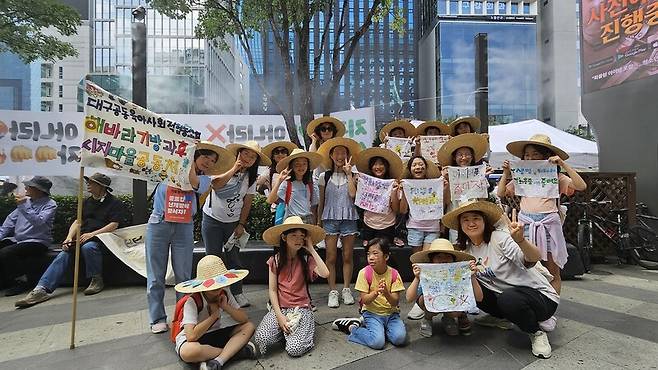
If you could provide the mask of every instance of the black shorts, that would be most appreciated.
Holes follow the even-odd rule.
[[[377,237],[387,238],[392,244],[395,237],[395,225],[380,230],[374,229],[363,223],[363,227],[361,231],[361,238],[364,242],[364,244],[369,241]]]
[[[210,332],[207,332],[199,338],[198,343],[204,345],[209,345],[213,347],[219,348],[223,348],[228,342],[231,338],[233,332],[238,325],[234,325]],[[186,338],[176,347],[176,351],[180,359],[180,350],[185,343],[187,343]]]

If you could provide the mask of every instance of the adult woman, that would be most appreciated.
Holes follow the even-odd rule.
[[[221,257],[229,269],[242,269],[242,264],[239,258],[239,248],[224,250],[224,246],[233,233],[236,238],[241,237],[244,232],[251,208],[253,198],[256,192],[256,179],[259,165],[270,165],[270,159],[262,153],[259,145],[254,141],[249,141],[243,144],[231,144],[227,146],[228,151],[235,157],[235,162],[229,170],[216,178],[213,184],[213,190],[207,198],[203,207],[203,217],[201,230],[207,254]],[[242,308],[249,305],[249,301],[242,293],[242,283],[237,283],[231,286],[231,291]]]
[[[193,193],[201,194],[208,190],[212,183],[213,188],[219,185],[207,175],[217,175],[227,170],[226,161],[231,156],[227,150],[207,142],[197,143],[197,148],[194,155],[194,161],[189,174],[189,180],[195,191],[185,192],[171,187],[164,183],[158,185],[153,195],[153,209],[147,224],[145,245],[147,277],[147,297],[151,329],[154,334],[162,333],[168,330],[164,305],[165,278],[169,255],[171,249],[171,260],[176,282],[179,283],[190,279],[193,265],[193,217],[197,210],[197,202]],[[184,210],[190,210],[182,215],[169,211],[170,199],[184,198],[187,206]]]
[[[262,194],[267,196],[271,190],[275,175],[278,174],[276,167],[279,162],[289,156],[293,150],[298,148],[296,144],[288,141],[276,141],[265,146],[261,151],[272,161],[268,171],[259,176],[257,180],[257,191]]]
[[[494,317],[506,319],[512,322],[529,335],[532,345],[532,351],[535,356],[546,358],[551,357],[551,347],[547,335],[540,327],[539,322],[547,320],[554,314],[559,303],[559,296],[544,275],[534,266],[540,258],[540,250],[523,236],[523,225],[516,222],[514,213],[508,225],[509,232],[494,229],[494,224],[502,217],[502,210],[496,204],[485,201],[471,201],[444,215],[442,221],[449,228],[458,230],[458,239],[457,248],[476,257],[477,277],[483,292],[482,300],[477,302],[478,307]]]
[[[449,135],[456,136],[468,133],[477,133],[477,132],[481,125],[481,122],[479,118],[472,116],[463,116],[456,119],[449,124]]]
[[[450,130],[449,126],[440,121],[433,120],[431,121],[426,121],[417,127],[416,128],[416,132],[414,154],[417,156],[422,155],[421,144],[420,136],[443,136],[450,135]]]
[[[337,137],[343,137],[346,131],[345,126],[342,121],[330,116],[324,116],[315,119],[308,123],[307,128],[307,135],[313,139],[308,151],[311,152],[316,152],[321,145],[328,140]]]

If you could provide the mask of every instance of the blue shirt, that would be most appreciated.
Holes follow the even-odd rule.
[[[160,183],[157,187],[153,199],[153,209],[149,223],[156,223],[163,219],[164,216],[165,206],[166,191],[168,187],[166,183]],[[197,193],[202,194],[206,192],[210,187],[212,181],[210,177],[203,175],[199,175],[199,184],[198,189],[193,190]],[[194,216],[197,211],[197,202],[193,200],[192,205],[193,210],[192,215]]]
[[[49,197],[44,197],[33,200],[29,199],[18,206],[5,220],[0,230],[0,240],[9,237],[13,241],[18,242],[34,242],[48,245],[52,243],[52,231],[57,205],[55,201]]]

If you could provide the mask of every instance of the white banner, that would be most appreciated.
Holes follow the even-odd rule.
[[[426,160],[430,160],[434,163],[438,163],[437,153],[444,144],[449,140],[450,136],[444,135],[439,136],[420,136],[421,154]]]
[[[409,207],[410,215],[416,220],[439,220],[443,215],[443,178],[438,179],[412,180],[402,180],[404,193]]]
[[[454,201],[462,202],[473,199],[482,198],[488,198],[488,181],[486,178],[486,165],[482,164],[477,166],[459,167],[452,166],[448,168],[448,172],[450,188],[451,200]]]
[[[437,313],[442,312],[468,312],[476,308],[476,304],[471,279],[471,273],[468,260],[463,262],[447,263],[422,263],[418,265],[421,269],[420,282],[423,292],[424,304],[428,311]]]
[[[373,212],[383,214],[387,213],[390,208],[390,199],[392,187],[394,180],[384,180],[364,174],[359,174],[357,187],[357,191],[355,199],[355,205],[360,208]]]
[[[0,175],[15,176],[38,174],[48,176],[78,176],[79,168],[79,155],[84,133],[84,112],[41,112],[0,110]],[[250,140],[257,140],[262,147],[273,141],[289,139],[284,121],[281,115],[234,115],[166,114],[162,116],[174,121],[188,125],[201,133],[201,139],[212,142],[223,147],[231,143],[240,143]],[[371,147],[376,134],[374,108],[371,107],[332,113],[334,117],[341,119],[346,125],[346,136],[358,141],[363,148]]]
[[[404,160],[410,158],[412,154],[411,151],[412,138],[402,138],[392,137],[388,136],[386,143],[385,148],[390,150],[394,152]]]
[[[557,167],[556,165],[544,160],[515,160],[510,162],[512,177],[515,183],[514,188],[516,195],[521,196],[545,198],[559,198],[559,185]]]

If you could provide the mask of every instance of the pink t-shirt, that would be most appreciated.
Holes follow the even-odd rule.
[[[382,230],[395,225],[396,218],[396,214],[390,207],[388,213],[377,213],[365,210],[363,218],[365,224],[371,228],[378,230]]]
[[[278,275],[278,298],[280,308],[310,307],[310,298],[307,291],[306,283],[304,279],[302,266],[299,260],[296,258],[292,264],[288,263]],[[317,277],[315,270],[317,265],[313,257],[308,257],[308,267],[310,280],[312,281]],[[277,269],[274,255],[268,259],[267,264],[272,272],[276,275]]]
[[[557,200],[553,198],[522,197],[520,203],[520,208],[522,212],[529,213],[549,213],[558,212],[557,204]],[[561,172],[558,176],[560,194],[565,194],[568,196],[574,195],[575,190],[572,185],[573,184],[572,179]],[[514,195],[514,179],[506,185],[506,191],[508,195]]]

